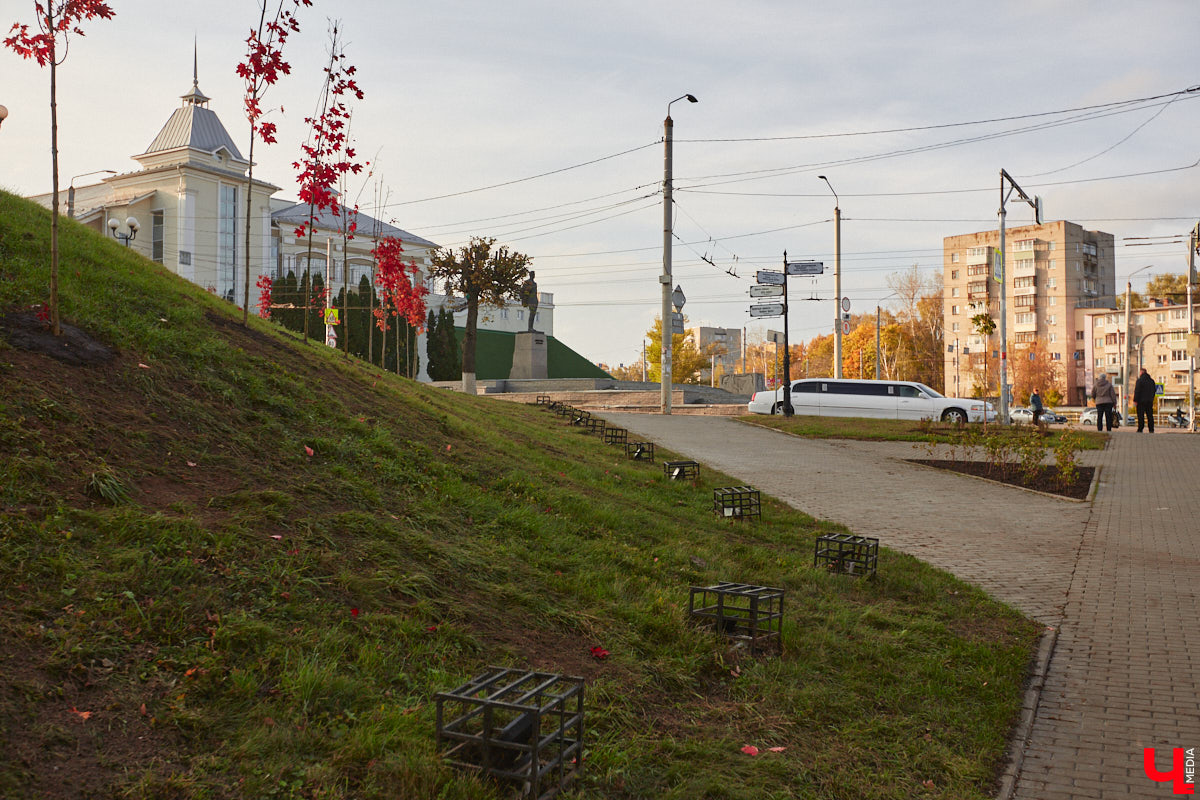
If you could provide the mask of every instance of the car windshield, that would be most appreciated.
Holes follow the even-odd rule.
[[[930,387],[922,383],[917,383],[921,390],[925,392],[934,398],[941,398],[945,396]]]

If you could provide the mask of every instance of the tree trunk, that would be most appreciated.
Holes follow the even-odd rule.
[[[476,394],[476,335],[478,316],[478,293],[472,292],[467,294],[468,303],[466,324],[463,344],[462,371],[463,392],[472,395]]]
[[[244,289],[243,298],[243,326],[248,326],[249,293],[250,263],[251,215],[251,202],[253,171],[254,129],[252,124],[249,148],[249,167],[247,181],[245,235],[244,239],[245,249]]]
[[[56,53],[52,51],[50,62],[50,90],[52,170],[52,202],[50,300],[49,300],[52,334],[57,337],[61,335],[60,313],[58,296],[59,232],[59,177],[57,133],[56,84]],[[53,30],[53,2],[46,6],[48,14],[48,29]]]

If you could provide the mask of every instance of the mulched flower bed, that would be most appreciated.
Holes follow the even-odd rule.
[[[1095,467],[1077,466],[1077,477],[1073,484],[1065,487],[1061,484],[1057,469],[1051,466],[1043,466],[1037,476],[1032,480],[1028,480],[1015,468],[1003,469],[985,461],[960,461],[925,459],[909,459],[910,462],[975,476],[1008,484],[1073,499],[1087,499]]]

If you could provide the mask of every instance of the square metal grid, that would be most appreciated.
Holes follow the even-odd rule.
[[[679,461],[664,461],[664,470],[667,477],[672,480],[698,479],[699,475],[699,465],[696,461],[686,460]]]
[[[538,394],[536,397],[536,405],[541,406],[546,406],[551,404],[551,396],[548,394]]]
[[[832,572],[857,576],[875,576],[877,568],[879,539],[846,534],[830,534],[821,536],[816,539],[814,553],[814,567],[822,566]]]
[[[706,587],[690,587],[688,616],[715,628],[718,633],[747,646],[752,654],[770,647],[781,647],[781,635],[783,616],[784,589],[737,583],[725,582]]]
[[[648,461],[653,462],[655,459],[655,446],[653,442],[646,442],[627,442],[625,446],[626,457],[631,460],[640,461]]]
[[[720,516],[727,518],[746,519],[753,517],[761,517],[760,491],[747,486],[737,486],[735,487],[714,488],[713,499],[713,511]]]
[[[554,410],[557,415],[561,417],[566,417],[575,414],[577,410],[568,404],[564,403],[560,403],[556,406],[554,406]]]
[[[455,689],[435,694],[438,749],[448,763],[516,784],[521,800],[549,800],[578,776],[583,762],[584,710],[584,679],[549,673],[494,667]]]
[[[590,417],[582,423],[591,433],[599,432],[602,436],[606,429],[606,421],[601,418],[588,416]]]
[[[627,429],[616,427],[607,427],[604,431],[604,440],[605,444],[616,444],[625,445],[628,441],[628,433]]]
[[[588,423],[592,416],[590,412],[577,409],[573,409],[573,413],[571,415],[571,425],[582,426]]]

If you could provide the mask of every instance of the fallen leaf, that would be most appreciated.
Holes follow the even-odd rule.
[[[83,721],[89,719],[93,712],[89,711],[80,711],[76,708],[73,705],[70,710],[73,713],[79,716]]]
[[[148,714],[145,703],[142,703],[140,707],[140,712],[142,716],[147,716]]]
[[[435,625],[431,625],[426,628],[427,633],[428,632],[436,632],[439,628]]]
[[[590,651],[592,656],[598,660],[604,660],[610,655],[609,651],[598,645],[592,647]]]
[[[197,466],[196,462],[187,461],[186,464],[189,467],[193,468]]]
[[[352,618],[357,618],[359,615],[359,609],[356,607],[350,609],[350,611]]]
[[[283,535],[270,535],[270,539],[271,538],[277,541],[281,541],[283,537],[281,536]]]
[[[137,366],[142,369],[149,369],[151,368],[147,365],[139,362]]]
[[[756,746],[752,745],[747,745],[741,748],[741,752],[747,755],[752,756],[756,756],[759,754],[759,750]]]
[[[314,451],[311,447],[306,445],[304,449],[305,449],[306,455],[310,457],[314,455]]]
[[[779,753],[783,752],[787,749],[786,746],[777,746],[775,747],[768,748],[769,752]]]
[[[932,789],[935,788],[935,783],[931,780],[926,780],[921,783],[926,788]]]

